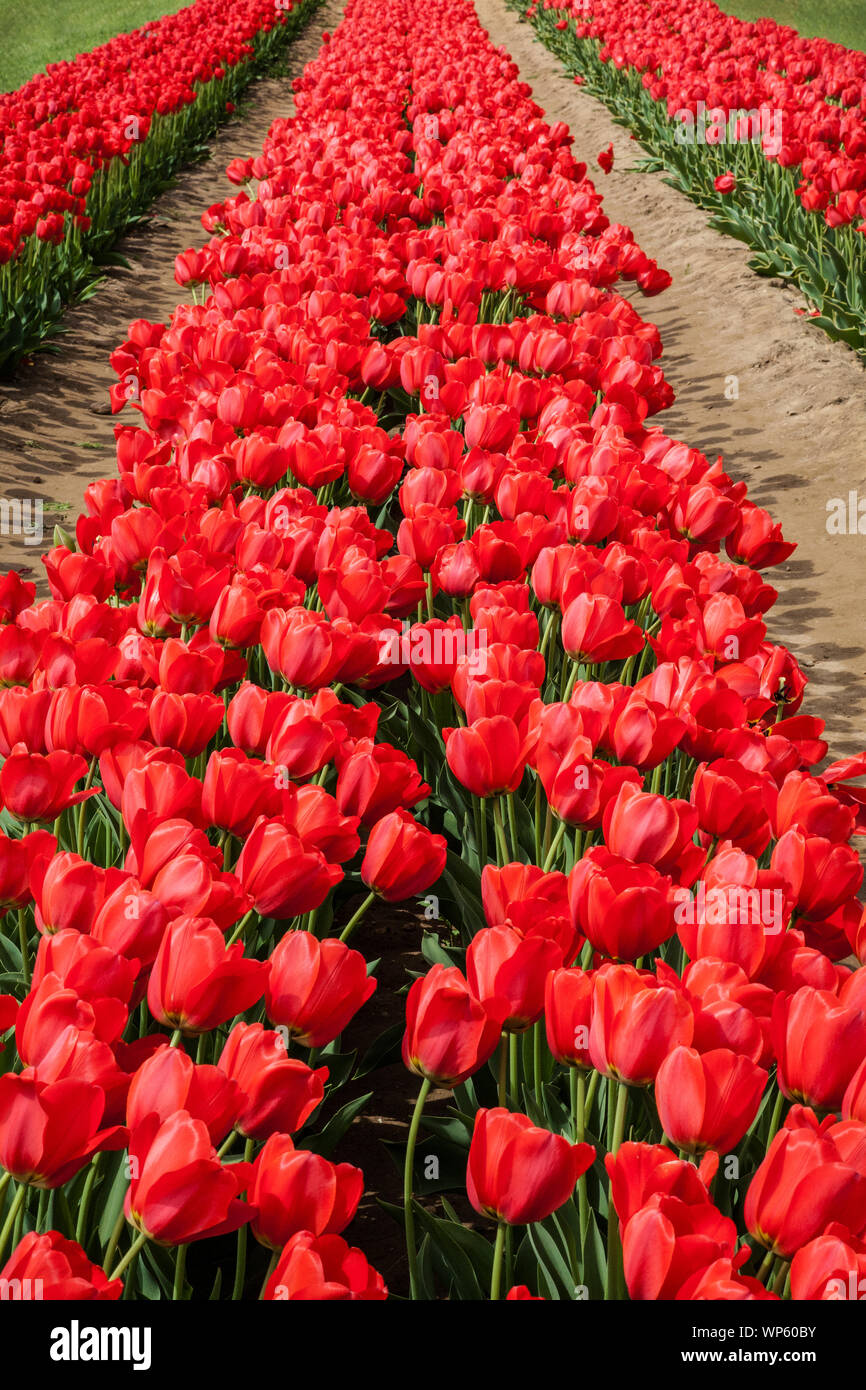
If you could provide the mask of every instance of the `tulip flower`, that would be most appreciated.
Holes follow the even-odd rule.
[[[544,1013],[547,1044],[557,1062],[589,1071],[592,1067],[588,1049],[592,994],[592,977],[581,969],[559,969],[551,970],[545,982]]]
[[[238,1023],[232,1030],[224,1046],[218,1062],[219,1070],[237,1085],[240,1092],[236,1129],[246,1137],[264,1139],[277,1132],[290,1133],[300,1129],[322,1100],[329,1068],[323,1067],[313,1070],[301,1061],[288,1057],[280,1035],[257,1024]]]
[[[307,1230],[293,1236],[286,1245],[263,1294],[266,1301],[296,1300],[303,1301],[385,1301],[389,1295],[381,1276],[370,1266],[360,1250],[350,1246],[338,1235],[317,1236]]]
[[[791,1299],[798,1301],[838,1301],[861,1300],[866,1287],[866,1243],[852,1235],[846,1227],[836,1222],[831,1222],[825,1232],[800,1247],[794,1255],[790,1265]]]
[[[610,1180],[613,1203],[623,1228],[657,1193],[674,1197],[689,1205],[708,1203],[710,1199],[708,1187],[718,1168],[718,1154],[706,1153],[698,1166],[677,1158],[666,1146],[626,1141],[615,1154],[607,1154],[605,1165]]]
[[[630,1086],[648,1085],[654,1080],[665,1058],[677,1046],[690,1044],[694,1029],[694,1018],[692,1010],[682,994],[639,973],[630,965],[616,965],[598,971],[594,977],[589,1052],[594,1067],[604,1075],[621,1081]]]
[[[403,1042],[403,1061],[410,1069],[435,1084],[452,1088],[466,1079],[491,1056],[499,1040],[509,1007],[506,1001],[497,998],[483,1002],[476,998],[458,968],[435,964],[425,976],[415,981],[409,991],[406,1008],[407,1024]]]
[[[866,1014],[853,1007],[847,1007],[830,991],[804,987],[789,995],[778,994],[773,1010],[771,1037],[777,1060],[778,1086],[788,1098],[819,1109],[836,1110],[840,1108],[849,1083],[866,1052]]]
[[[466,976],[470,990],[481,1001],[497,998],[507,1001],[510,1011],[502,1026],[506,1031],[520,1032],[530,1027],[540,1016],[544,1007],[545,982],[549,972],[561,965],[561,952],[554,942],[539,936],[523,937],[510,926],[483,929],[476,934],[469,946],[466,959]]]
[[[618,960],[632,961],[654,950],[674,934],[673,900],[671,880],[661,875],[648,864],[635,864],[600,847],[592,847],[576,865],[569,878],[569,900],[573,923],[587,938],[597,950]]]
[[[776,1134],[751,1181],[746,1196],[744,1214],[746,1226],[755,1239],[773,1253],[789,1260],[802,1247],[822,1233],[831,1221],[838,1221],[858,1235],[866,1229],[866,1177],[845,1161],[830,1135],[805,1125],[797,1128],[785,1127]]]
[[[674,1298],[688,1279],[714,1261],[734,1255],[737,1233],[733,1221],[725,1217],[709,1202],[687,1203],[676,1197],[656,1192],[625,1225],[622,1237],[624,1274],[631,1299],[654,1300]]]
[[[244,959],[241,942],[227,948],[223,934],[211,919],[179,916],[170,924],[159,947],[147,991],[148,1006],[156,1020],[176,1030],[194,1034],[206,1033],[249,1007],[263,995],[267,968],[262,962]]]
[[[0,802],[12,817],[23,822],[53,822],[61,812],[98,793],[99,788],[90,788],[76,793],[73,786],[88,772],[85,758],[62,751],[56,751],[43,755],[29,752],[24,744],[19,743],[12,748],[0,771]]]
[[[156,1113],[149,1114],[131,1134],[129,1148],[131,1179],[124,1203],[125,1218],[144,1236],[162,1245],[177,1246],[237,1230],[254,1215],[254,1209],[238,1199],[250,1182],[252,1165],[244,1162],[223,1166],[211,1142],[205,1123],[180,1109],[163,1122]],[[195,1203],[188,1200],[192,1184],[196,1195]]]
[[[377,979],[368,975],[364,957],[338,940],[327,938],[320,942],[308,932],[296,931],[285,934],[272,952],[266,990],[266,1009],[268,1018],[283,1027],[304,1046],[312,1048],[322,1047],[336,1038],[377,988]]]
[[[22,1238],[0,1271],[0,1287],[11,1289],[21,1288],[21,1298],[36,1297],[48,1301],[117,1301],[123,1293],[123,1282],[119,1279],[109,1280],[103,1270],[89,1260],[80,1245],[53,1229],[42,1234],[32,1231]]]
[[[258,819],[247,837],[236,865],[236,873],[260,915],[287,920],[319,907],[332,889],[344,877],[340,866],[329,864],[319,849],[306,849],[300,839],[289,831],[283,821],[262,816]]]
[[[437,881],[445,868],[447,849],[444,837],[430,832],[403,809],[397,809],[377,821],[370,831],[360,872],[363,882],[375,893],[389,902],[398,902],[423,892]]]
[[[116,1125],[101,1128],[105,1109],[105,1094],[98,1085],[72,1078],[43,1082],[32,1076],[7,1073],[0,1077],[0,1166],[20,1183],[46,1189],[63,1186],[97,1151],[123,1148],[126,1142],[126,1130]]]
[[[339,1235],[354,1217],[363,1192],[364,1182],[361,1170],[346,1163],[334,1164],[317,1154],[295,1147],[289,1135],[275,1133],[269,1137],[256,1160],[248,1197],[256,1212],[250,1227],[257,1240],[273,1250],[281,1251],[292,1237],[303,1230],[317,1235]]]
[[[736,1147],[754,1120],[768,1079],[768,1073],[748,1059],[723,1048],[710,1050],[702,1054],[689,1047],[680,1046],[672,1050],[661,1064],[655,1078],[655,1098],[664,1132],[675,1146],[689,1152],[699,1152],[708,1149],[724,1154]]]
[[[156,1114],[162,1123],[180,1110],[205,1123],[212,1144],[220,1144],[233,1127],[243,1100],[238,1084],[214,1066],[194,1064],[184,1051],[162,1044],[137,1070],[130,1084],[127,1097],[126,1120],[130,1130],[136,1130],[150,1114]]]
[[[589,1144],[571,1144],[564,1138],[534,1125],[527,1116],[500,1108],[477,1111],[469,1155],[467,1174],[467,1191],[472,1205],[479,1213],[513,1225],[526,1225],[543,1220],[569,1199],[582,1175],[590,1167],[595,1155],[595,1149]]]
[[[526,744],[514,722],[503,714],[488,719],[482,718],[467,726],[442,730],[448,764],[457,779],[474,795],[482,798],[514,792],[522,779],[526,763]]]

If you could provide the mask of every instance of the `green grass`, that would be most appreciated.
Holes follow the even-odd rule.
[[[750,21],[763,17],[767,17],[796,29],[804,37],[820,36],[856,49],[866,52],[866,0],[716,0],[725,12]]]
[[[15,90],[49,63],[72,58],[104,43],[119,33],[128,32],[168,13],[173,13],[184,7],[184,0],[113,0],[29,0],[25,5],[19,0],[0,0],[0,93]]]

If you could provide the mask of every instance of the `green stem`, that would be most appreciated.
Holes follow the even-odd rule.
[[[780,1125],[785,1099],[783,1092],[779,1089],[776,1099],[771,1119],[770,1128],[766,1143],[767,1149],[775,1137]]]
[[[376,893],[371,891],[367,897],[352,917],[341,934],[339,940],[345,943],[349,938],[366,913],[369,908],[376,899]]]
[[[432,1085],[430,1079],[425,1077],[422,1082],[410,1125],[405,1158],[404,1175],[404,1213],[405,1231],[410,1282],[410,1296],[413,1301],[419,1300],[419,1291],[414,1224],[413,1197],[414,1154],[424,1105]]]
[[[274,1251],[269,1262],[268,1268],[263,1281],[259,1297],[259,1301],[263,1300],[269,1282],[276,1268],[280,1255],[280,1251]]]
[[[80,1246],[84,1247],[87,1227],[87,1221],[93,1188],[98,1174],[101,1154],[97,1154],[92,1161],[86,1179],[80,1202],[75,1234],[75,1239]]]
[[[147,1232],[139,1232],[129,1249],[112,1272],[110,1276],[110,1280],[114,1280],[120,1277],[121,1275],[137,1256],[142,1248],[149,1238]]]
[[[542,867],[544,872],[548,872],[554,862],[568,825],[565,821],[561,821],[554,836]]]
[[[608,1195],[607,1266],[606,1289],[605,1298],[609,1301],[613,1299],[619,1283],[619,1266],[621,1259],[621,1244],[618,1217],[614,1207],[611,1182]],[[615,1155],[620,1147],[624,1135],[628,1100],[628,1087],[622,1083],[614,1083],[617,1087],[617,1101],[610,1154]]]
[[[110,1237],[108,1245],[106,1249],[103,1266],[103,1270],[107,1276],[112,1265],[117,1247],[126,1222],[126,1217],[122,1207]]]
[[[497,1228],[496,1240],[495,1244],[491,1279],[490,1296],[490,1301],[500,1301],[502,1296],[502,1276],[505,1245],[506,1226],[504,1221],[499,1221]]]
[[[19,943],[22,960],[22,972],[24,984],[29,988],[31,973],[29,942],[26,921],[27,909],[23,907],[18,909],[18,929]]]
[[[494,823],[497,845],[497,861],[499,867],[503,867],[510,859],[507,842],[505,834],[500,801],[498,797],[494,797],[492,802]]]
[[[238,1229],[235,1276],[232,1294],[232,1301],[239,1301],[242,1297],[245,1283],[248,1240],[248,1225],[245,1224]],[[245,1143],[244,1162],[249,1164],[252,1160],[254,1147],[254,1139],[247,1138]]]
[[[27,1191],[26,1185],[22,1183],[17,1185],[17,1190],[5,1222],[0,1233],[0,1260],[2,1260],[9,1237],[13,1230],[17,1217],[23,1206]]]
[[[188,1244],[182,1244],[177,1247],[177,1252],[172,1297],[172,1301],[182,1301]]]

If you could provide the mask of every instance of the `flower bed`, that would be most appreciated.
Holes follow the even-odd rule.
[[[562,58],[585,89],[600,97],[652,155],[642,167],[666,171],[688,196],[712,212],[712,224],[757,250],[751,264],[761,274],[787,278],[799,287],[815,307],[813,323],[862,354],[866,349],[863,285],[866,280],[866,55],[820,38],[807,39],[767,18],[750,24],[722,13],[712,0],[561,0],[546,0],[527,9],[510,2],[532,21],[546,45]]]
[[[117,428],[118,475],[90,485],[75,531],[45,556],[51,599],[10,573],[0,589],[1,901],[6,905],[0,1066],[0,1278],[42,1280],[47,1297],[188,1299],[187,1246],[231,1237],[233,1270],[198,1297],[383,1300],[385,1281],[344,1237],[365,1187],[362,1172],[334,1157],[367,1096],[339,1095],[389,1053],[387,1035],[358,1063],[340,1039],[378,986],[362,946],[370,905],[415,900],[427,972],[410,986],[401,1051],[420,1088],[404,1151],[404,1226],[412,1298],[820,1298],[861,1261],[866,1223],[864,1047],[862,870],[849,840],[863,831],[862,756],[814,773],[826,753],[821,720],[797,714],[806,682],[792,654],[769,641],[764,620],[777,594],[761,575],[794,548],[724,469],[651,423],[673,398],[659,366],[660,336],[613,287],[625,278],[656,294],[669,279],[606,214],[563,125],[547,126],[505,53],[492,47],[467,0],[356,0],[296,86],[297,117],[274,124],[260,156],[229,168],[239,192],[203,215],[209,241],[178,256],[176,276],[193,294],[166,325],[138,321],[113,356],[115,409],[139,414]],[[424,1110],[432,1087],[454,1096],[447,1114]]]
[[[301,24],[316,0],[242,0],[196,0],[195,4],[67,62],[54,64],[15,92],[0,96],[0,374],[36,348],[55,330],[64,305],[86,292],[101,265],[110,264],[110,247],[168,183],[177,166],[203,153],[203,141],[223,122],[256,72],[275,57]]]

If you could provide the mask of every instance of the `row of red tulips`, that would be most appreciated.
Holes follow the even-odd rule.
[[[797,284],[816,308],[814,323],[862,353],[866,350],[866,319],[862,292],[866,262],[866,55],[819,38],[807,39],[767,18],[749,24],[722,12],[712,0],[545,0],[527,8],[510,1],[535,24],[544,41],[563,59],[579,84],[600,97],[652,155],[642,167],[666,171],[683,191],[713,213],[712,223],[758,251],[751,263],[761,274],[782,276]]]
[[[240,0],[197,0],[191,5],[69,61],[54,64],[13,93],[0,95],[0,374],[55,332],[63,306],[81,295],[94,280],[98,266],[111,263],[110,247],[169,182],[177,167],[202,152],[205,139],[230,113],[256,72],[279,53],[315,5],[314,0]]]
[[[467,0],[357,0],[296,85],[297,116],[273,126],[261,155],[229,170],[241,190],[203,216],[210,241],[178,256],[177,278],[205,302],[178,306],[168,326],[137,322],[114,355],[116,408],[137,410],[142,425],[117,427],[118,476],[90,485],[75,531],[45,557],[51,600],[12,573],[3,581],[0,644],[0,899],[6,906],[0,1028],[12,1029],[0,1061],[0,1278],[43,1281],[45,1297],[220,1297],[384,1299],[385,1283],[343,1236],[362,1198],[362,1173],[331,1158],[368,1095],[341,1103],[340,1090],[389,1055],[387,1035],[359,1062],[340,1040],[375,988],[375,969],[354,946],[372,903],[421,899],[428,972],[410,985],[401,1053],[422,1081],[404,1152],[404,1226],[412,1298],[833,1298],[866,1255],[866,1017],[861,867],[849,839],[863,829],[865,755],[813,773],[827,751],[820,720],[799,714],[805,680],[792,654],[768,641],[764,619],[777,594],[760,573],[794,548],[724,469],[648,422],[673,399],[659,367],[660,337],[611,286],[623,277],[654,294],[668,278],[605,213],[564,126],[547,126],[508,56],[491,45]],[[186,1247],[209,1237],[215,1260],[187,1272]],[[455,1103],[424,1109],[434,1086]]]

